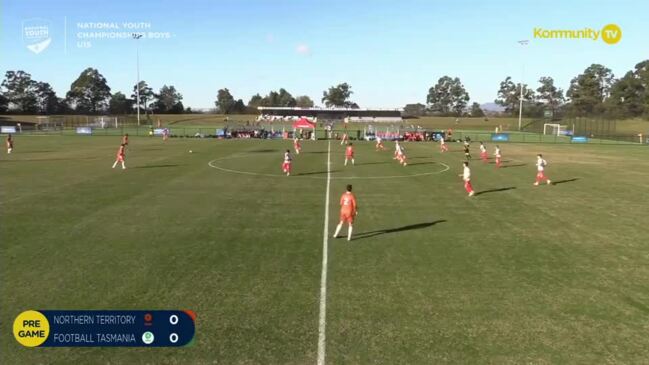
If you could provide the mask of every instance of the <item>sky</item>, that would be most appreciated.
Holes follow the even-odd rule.
[[[195,108],[213,108],[218,89],[227,87],[235,98],[246,101],[257,92],[263,95],[283,87],[294,95],[308,95],[319,105],[323,90],[345,81],[352,86],[352,100],[364,108],[400,108],[409,103],[425,103],[428,90],[442,76],[460,77],[473,102],[494,102],[500,82],[508,76],[537,88],[540,76],[552,76],[559,87],[567,89],[571,79],[593,63],[604,64],[619,78],[641,61],[649,58],[648,1],[576,1],[554,0],[536,1],[494,0],[490,1],[376,0],[184,0],[102,0],[0,0],[0,71],[21,70],[29,72],[35,80],[49,82],[60,97],[64,95],[84,68],[93,67],[106,77],[112,90],[130,95],[137,78],[137,56],[139,52],[140,77],[156,90],[165,85],[173,85],[184,95],[183,104]],[[579,39],[534,39],[534,28],[570,30],[589,28],[597,31],[611,22],[622,29],[622,40],[610,46],[601,40]],[[135,31],[145,36],[137,41],[128,36]],[[34,47],[48,39],[50,43],[42,50]],[[520,46],[518,40],[531,40],[527,46]]]

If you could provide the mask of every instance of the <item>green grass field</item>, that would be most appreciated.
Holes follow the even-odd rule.
[[[111,168],[120,137],[18,136],[14,155],[0,155],[0,275],[0,364],[316,364],[317,353],[328,149],[328,141],[303,142],[304,152],[294,159],[294,177],[281,177],[282,150],[291,147],[290,141],[230,141],[190,139],[131,138],[125,171]],[[329,239],[326,326],[326,364],[396,364],[645,363],[649,357],[649,269],[648,210],[649,151],[646,146],[512,143],[502,145],[506,169],[479,162],[474,144],[473,184],[479,195],[467,198],[459,177],[462,158],[460,145],[452,144],[450,153],[440,154],[435,143],[405,143],[411,163],[404,168],[391,159],[392,144],[387,142],[388,152],[375,152],[372,143],[356,143],[356,166],[343,167],[343,146],[331,142],[330,235],[338,220],[338,197],[351,182],[360,207],[352,241]],[[16,315],[26,309],[192,309],[198,314],[195,345],[178,349],[78,348],[22,348],[11,336],[11,325]],[[549,163],[547,173],[557,185],[533,187],[535,155],[541,151]]]

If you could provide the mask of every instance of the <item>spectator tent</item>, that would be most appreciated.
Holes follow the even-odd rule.
[[[315,129],[315,123],[314,123],[310,121],[306,118],[300,118],[300,119],[293,123],[292,127],[294,128],[292,129]]]

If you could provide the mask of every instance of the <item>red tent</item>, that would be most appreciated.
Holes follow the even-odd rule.
[[[316,124],[310,121],[306,118],[300,118],[300,119],[293,123],[292,127],[294,128],[292,129],[303,129],[308,128],[315,129]]]

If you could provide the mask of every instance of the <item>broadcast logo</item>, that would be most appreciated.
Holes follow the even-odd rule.
[[[49,47],[52,41],[50,30],[50,22],[43,19],[29,19],[22,22],[22,34],[23,42],[28,49],[37,55]]]

